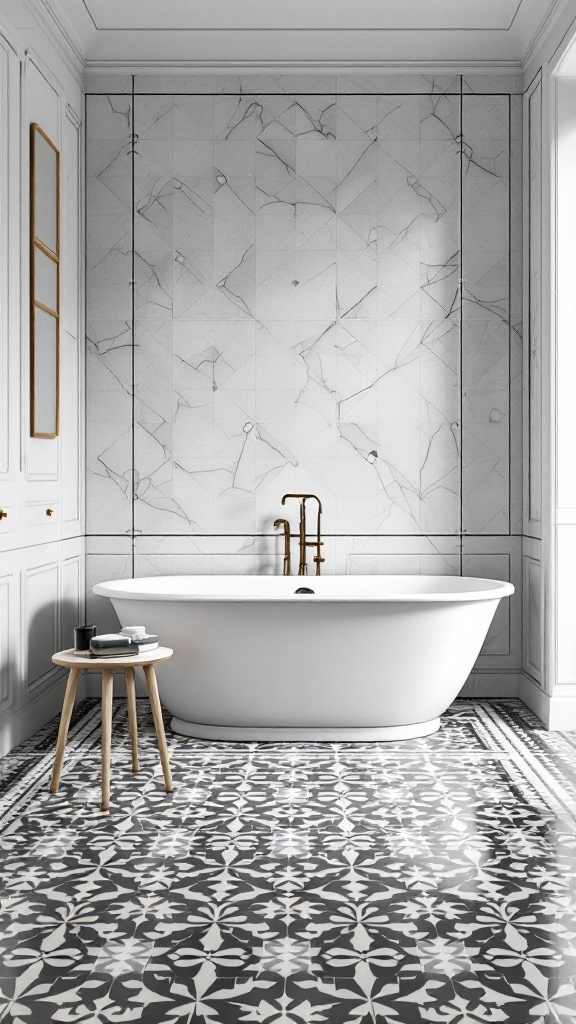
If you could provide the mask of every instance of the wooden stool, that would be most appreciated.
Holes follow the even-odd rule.
[[[166,792],[172,792],[173,787],[156,676],[153,664],[169,660],[174,652],[170,648],[159,647],[153,651],[129,657],[93,658],[77,654],[72,649],[55,654],[52,659],[55,664],[69,668],[69,674],[62,709],[57,742],[55,760],[50,790],[52,795],[58,792],[65,747],[78,684],[83,671],[102,671],[102,695],[101,699],[102,715],[101,735],[102,755],[102,811],[108,811],[110,803],[110,768],[113,680],[113,671],[124,670],[126,678],[128,719],[132,753],[132,771],[139,772],[136,702],[134,676],[134,667],[143,667],[160,753]]]

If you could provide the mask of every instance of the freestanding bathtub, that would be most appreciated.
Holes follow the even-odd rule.
[[[264,576],[164,576],[104,582],[93,587],[95,594],[110,597],[122,626],[140,624],[159,634],[162,643],[175,649],[173,659],[161,666],[160,691],[176,732],[206,739],[257,740],[387,740],[428,735],[439,728],[439,718],[460,691],[475,661],[500,600],[515,591],[510,583],[485,579],[444,576],[373,576],[276,577]],[[300,586],[314,590],[313,594],[296,594]]]

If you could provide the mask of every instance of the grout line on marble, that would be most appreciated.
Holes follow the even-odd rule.
[[[463,419],[463,385],[464,381],[463,368],[463,315],[464,311],[463,302],[464,252],[463,225],[463,198],[464,178],[463,169],[464,165],[463,110],[463,76],[460,75],[460,122],[459,126],[460,142],[460,164],[459,171],[460,175],[459,204],[459,239],[460,251],[459,255],[460,269],[459,300],[460,304],[459,317],[459,370],[460,376],[459,399],[460,442],[459,465],[460,486],[459,491],[460,518],[459,522],[460,528],[459,558],[460,562],[460,576],[463,576],[463,544],[464,522],[463,492],[464,478],[464,442]]]
[[[359,93],[349,92],[279,92],[270,93],[258,90],[251,92],[203,92],[199,93],[189,92],[133,92],[133,97],[159,97],[163,96],[182,97],[190,96],[203,98],[210,97],[236,97],[247,98],[253,96],[273,97],[328,96],[337,99],[341,97],[390,96],[410,97],[451,96],[455,97],[459,95],[482,97],[506,97],[514,95],[523,95],[523,93],[515,93],[503,92],[497,93],[487,92],[463,93],[462,89],[451,93],[435,92],[381,92],[363,92]],[[102,93],[86,92],[84,96],[113,96],[124,97],[131,94],[110,92]]]
[[[132,578],[135,574],[135,557],[134,546],[135,524],[135,491],[136,479],[135,456],[135,340],[134,336],[135,324],[135,147],[136,143],[135,126],[135,76],[132,75],[131,112],[132,143],[131,148],[131,420],[131,458],[132,462],[131,471],[131,527],[132,539],[131,568]]]
[[[509,305],[508,312],[508,527],[510,533],[512,525],[512,444],[511,422],[512,418],[512,392],[511,385],[512,363],[511,355],[512,337],[512,253],[511,248],[512,236],[512,219],[511,215],[512,199],[512,151],[511,118],[512,113],[511,98],[509,96],[508,105],[508,301]]]
[[[403,538],[420,540],[430,538],[439,538],[456,539],[462,536],[467,538],[500,539],[520,538],[523,534],[509,533],[469,533],[465,530],[457,533],[384,533],[380,534],[368,533],[331,533],[323,532],[322,536],[335,538],[344,537],[367,537],[382,540],[388,538]],[[238,533],[221,533],[135,533],[134,540],[150,537],[160,537],[168,539],[182,537],[192,538],[213,537],[278,537],[276,533],[252,533],[248,532]],[[88,533],[81,536],[87,537],[122,538],[130,540],[133,535],[126,533]],[[309,534],[309,536],[316,536],[313,532]],[[537,541],[541,538],[529,538]]]

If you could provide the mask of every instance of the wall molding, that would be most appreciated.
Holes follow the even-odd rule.
[[[33,16],[37,19],[55,47],[58,53],[77,80],[81,82],[85,66],[84,56],[80,48],[79,40],[73,37],[69,27],[60,19],[48,0],[23,0]]]
[[[526,67],[538,49],[543,45],[545,36],[552,30],[553,26],[561,16],[566,8],[566,0],[556,0],[552,6],[545,14],[537,26],[527,47],[521,62],[522,67]]]
[[[54,717],[63,697],[65,675],[60,671],[55,679],[33,699],[8,717],[4,717],[0,723],[0,757],[5,756],[9,751],[35,733]],[[77,701],[84,699],[85,694],[83,681],[81,678],[77,695]]]

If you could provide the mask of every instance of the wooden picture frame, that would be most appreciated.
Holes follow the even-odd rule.
[[[60,154],[58,149],[37,123],[31,123],[30,128],[30,435],[36,438],[56,438],[59,433],[60,369]]]

